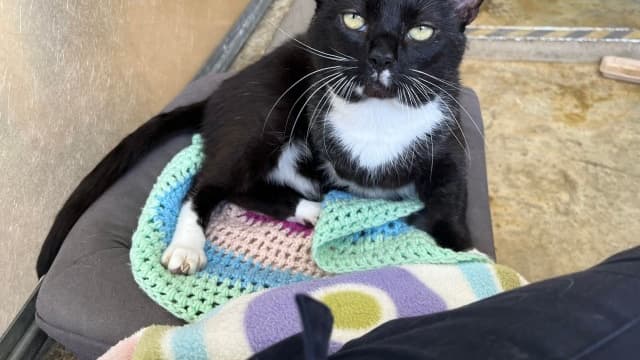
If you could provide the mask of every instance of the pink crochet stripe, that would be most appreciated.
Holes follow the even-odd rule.
[[[207,229],[207,237],[213,244],[238,256],[251,258],[263,265],[316,277],[326,275],[313,261],[311,257],[311,240],[312,230],[301,225],[276,220],[264,215],[247,211],[233,204],[226,204],[214,213]]]
[[[245,217],[248,221],[249,225],[262,224],[279,224],[282,230],[287,230],[291,233],[301,233],[305,237],[309,237],[313,234],[313,229],[297,223],[287,221],[283,221],[272,218],[266,215],[250,211],[245,211],[241,216]]]

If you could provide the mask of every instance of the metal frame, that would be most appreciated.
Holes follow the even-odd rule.
[[[467,27],[467,36],[469,40],[469,48],[466,56],[487,60],[510,61],[576,62],[599,62],[603,56],[610,55],[635,58],[640,56],[640,29],[626,28],[535,26],[485,26],[480,25]]]
[[[0,360],[9,359],[11,360],[41,358],[43,354],[47,352],[53,343],[43,331],[38,328],[35,322],[36,307],[35,306],[37,294],[40,286],[40,281],[27,301],[0,339]]]
[[[213,71],[218,72],[223,72],[228,70],[240,51],[256,28],[261,19],[262,19],[273,2],[273,0],[252,0],[233,27],[229,32],[198,73],[196,79]]]

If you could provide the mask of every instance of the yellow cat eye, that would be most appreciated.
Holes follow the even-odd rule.
[[[416,41],[425,41],[431,38],[435,32],[433,28],[427,25],[421,25],[413,28],[409,30],[408,34],[410,38]]]
[[[365,25],[365,19],[361,16],[356,13],[350,12],[349,13],[345,13],[342,18],[344,23],[346,27],[352,30],[358,30],[362,29]]]

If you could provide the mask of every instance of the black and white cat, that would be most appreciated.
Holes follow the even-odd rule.
[[[174,236],[161,261],[173,272],[192,274],[206,264],[204,228],[213,209],[223,200],[282,219],[314,224],[319,215],[322,194],[337,187],[362,196],[396,199],[417,196],[427,204],[427,210],[410,217],[410,223],[432,234],[441,246],[462,250],[471,246],[466,221],[465,152],[463,135],[458,120],[461,109],[457,99],[460,88],[458,70],[466,45],[464,29],[476,16],[482,0],[317,0],[317,9],[307,33],[291,40],[224,82],[207,100],[155,117],[127,137],[84,179],[57,216],[38,260],[37,271],[40,276],[46,273],[64,238],[86,208],[137,161],[158,144],[177,132],[186,129],[200,132],[204,138],[205,161],[182,207]]]

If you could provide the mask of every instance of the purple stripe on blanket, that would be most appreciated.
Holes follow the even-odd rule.
[[[301,233],[305,237],[310,237],[313,233],[313,228],[308,227],[303,225],[288,221],[283,221],[275,219],[266,215],[250,211],[246,211],[243,215],[251,224],[258,223],[271,223],[280,224],[282,229],[295,234]]]
[[[396,267],[391,267],[372,271],[352,273],[335,278],[324,279],[308,283],[299,283],[292,286],[273,289],[253,299],[247,308],[244,319],[244,324],[248,341],[253,351],[257,352],[283,339],[301,331],[300,321],[294,299],[294,294],[305,293],[313,293],[320,289],[328,289],[341,284],[350,284],[345,289],[363,287],[373,288],[384,293],[393,303],[397,312],[397,317],[411,317],[446,310],[446,304],[440,297],[406,270]]]

